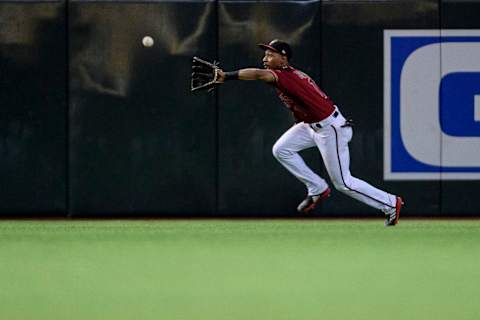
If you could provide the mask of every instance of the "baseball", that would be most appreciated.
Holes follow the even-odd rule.
[[[144,38],[143,36],[142,43],[144,47],[149,47],[153,46],[154,42],[153,38],[149,36],[145,36]]]

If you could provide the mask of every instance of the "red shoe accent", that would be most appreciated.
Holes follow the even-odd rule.
[[[331,189],[329,188],[328,187],[325,191],[320,194],[316,201],[312,202],[308,207],[303,210],[303,212],[308,212],[312,210],[316,207],[316,205],[322,202],[329,197],[331,193]]]
[[[396,202],[396,209],[395,207],[396,213],[396,218],[394,222],[394,225],[398,224],[399,216],[400,216],[400,212],[404,204],[404,202],[402,198],[398,196],[397,195]]]

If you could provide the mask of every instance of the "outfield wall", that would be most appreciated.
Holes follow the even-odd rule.
[[[294,216],[296,204],[304,197],[304,187],[285,171],[271,155],[271,147],[279,136],[292,125],[292,119],[271,88],[261,83],[245,82],[228,83],[214,94],[194,95],[189,92],[190,62],[193,55],[221,61],[225,70],[261,65],[262,53],[254,44],[278,38],[291,42],[294,52],[292,64],[310,74],[356,124],[350,148],[352,173],[376,186],[406,197],[405,216],[479,216],[480,198],[475,196],[480,184],[480,145],[476,140],[480,135],[480,71],[477,67],[476,45],[480,42],[480,3],[476,1],[204,1],[71,1],[9,1],[0,3],[0,122],[0,215],[139,216],[143,215],[174,216],[202,215],[223,216]],[[335,191],[331,199],[318,209],[318,215],[337,216],[376,216],[374,210]],[[326,177],[318,150],[312,149],[301,153],[314,170]],[[439,78],[441,86],[437,95],[428,96],[426,85]],[[405,64],[418,56],[420,66],[402,74]],[[143,48],[140,41],[145,34],[154,37],[155,46]],[[427,44],[432,48],[433,56],[419,59]],[[428,106],[437,108],[438,116],[429,119]]]

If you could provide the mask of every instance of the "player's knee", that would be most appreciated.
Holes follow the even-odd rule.
[[[291,154],[291,153],[288,149],[284,148],[281,144],[275,144],[272,149],[272,153],[275,158],[278,159],[283,159],[288,158]]]
[[[350,189],[344,182],[343,180],[339,180],[333,179],[332,182],[336,190],[337,190],[344,193],[349,191]]]

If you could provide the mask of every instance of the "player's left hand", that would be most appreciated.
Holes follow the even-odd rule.
[[[225,81],[225,74],[223,70],[219,68],[218,71],[218,77],[217,82],[221,84],[223,84]]]
[[[192,65],[191,84],[191,91],[201,91],[205,90],[209,92],[216,88],[216,87],[224,82],[225,78],[224,72],[218,66],[217,62],[212,63],[201,59],[197,57],[193,57]]]

